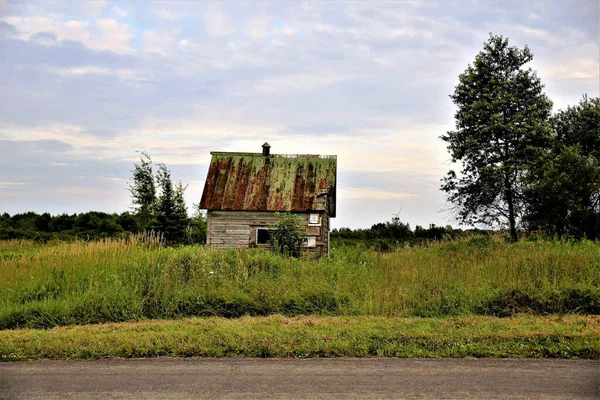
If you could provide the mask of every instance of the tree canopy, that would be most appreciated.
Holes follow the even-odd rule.
[[[524,208],[524,178],[532,162],[541,156],[550,139],[549,117],[551,113],[552,103],[543,91],[544,87],[536,72],[524,66],[532,60],[533,56],[527,45],[522,49],[509,46],[509,39],[502,36],[491,35],[483,49],[459,77],[459,81],[451,98],[458,109],[455,114],[456,128],[441,137],[447,144],[453,163],[460,162],[463,167],[459,173],[451,169],[443,180],[442,190],[448,194],[451,214],[460,222],[473,225],[508,226],[513,240],[517,240],[517,227]]]
[[[588,98],[585,94],[578,105],[559,112],[552,117],[552,141],[548,152],[535,163],[528,175],[528,187],[526,193],[527,206],[525,219],[530,230],[542,230],[549,234],[559,236],[567,235],[578,238],[585,237],[592,239],[600,237],[600,98]]]

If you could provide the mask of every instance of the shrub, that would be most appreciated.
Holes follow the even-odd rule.
[[[278,214],[278,219],[270,233],[270,239],[269,241],[273,249],[277,253],[297,257],[299,256],[302,245],[306,238],[306,231],[299,216],[289,213],[284,214]]]

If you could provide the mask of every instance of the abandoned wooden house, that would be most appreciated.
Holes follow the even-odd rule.
[[[213,248],[240,248],[269,246],[269,233],[278,217],[277,213],[289,212],[300,216],[307,233],[306,250],[318,256],[329,254],[329,240],[330,218],[336,217],[336,186],[337,160],[335,155],[304,155],[270,154],[270,146],[266,142],[261,153],[211,152],[212,157],[200,204],[201,209],[207,209],[207,244]]]

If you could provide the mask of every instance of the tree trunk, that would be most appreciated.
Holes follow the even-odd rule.
[[[506,199],[508,207],[509,219],[511,242],[517,242],[518,238],[517,234],[515,217],[514,204],[513,191],[512,184],[510,178],[510,168],[506,168],[506,164],[505,166],[504,175],[505,182],[504,183],[504,189],[506,192]],[[505,141],[504,146],[504,154],[505,158],[504,163],[506,163],[509,158],[509,148],[508,143],[509,142]]]
[[[517,242],[518,240],[515,217],[514,212],[514,206],[512,196],[512,192],[513,191],[509,190],[507,195],[507,199],[509,210],[509,219],[510,229],[511,241],[513,242]]]
[[[505,182],[506,188],[505,187],[506,193],[506,199],[508,207],[509,218],[511,242],[517,242],[518,238],[517,234],[515,217],[514,206],[514,201],[513,196],[512,187],[510,187],[510,183],[508,178],[508,174],[506,174]]]

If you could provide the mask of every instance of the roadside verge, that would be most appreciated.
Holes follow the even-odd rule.
[[[172,320],[152,320],[59,327],[51,329],[21,329],[0,331],[0,359],[5,361],[39,359],[96,359],[104,357],[154,357],[158,356],[245,357],[484,357],[582,358],[600,359],[600,316],[536,316],[524,315],[508,318],[469,316],[451,318],[322,317],[312,316],[288,317],[275,315],[267,317],[247,317],[228,319],[215,317]]]

